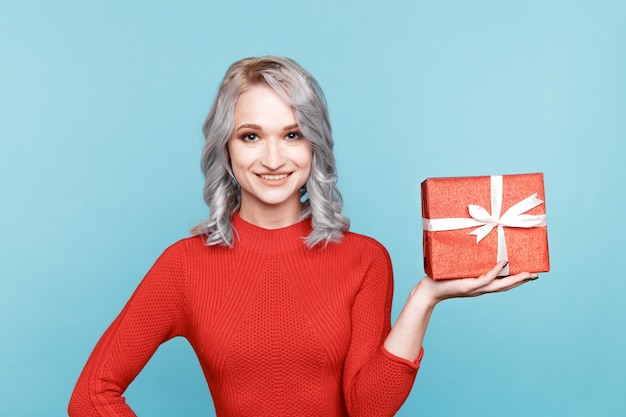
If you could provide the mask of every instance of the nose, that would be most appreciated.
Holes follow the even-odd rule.
[[[265,141],[264,148],[263,156],[261,160],[261,164],[268,169],[273,171],[277,170],[281,167],[286,163],[286,159],[284,153],[281,141],[272,139]]]

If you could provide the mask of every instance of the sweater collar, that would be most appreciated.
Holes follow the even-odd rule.
[[[312,229],[310,218],[305,219],[297,223],[286,227],[275,229],[266,229],[255,225],[246,221],[240,217],[237,211],[232,218],[232,224],[234,231],[234,236],[235,246],[240,245],[244,247],[250,248],[257,252],[272,254],[290,251],[298,249],[306,248],[304,241],[307,236],[311,233]]]

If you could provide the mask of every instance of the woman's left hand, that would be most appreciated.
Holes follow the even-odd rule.
[[[502,277],[497,276],[506,265],[506,261],[501,261],[495,265],[492,269],[479,277],[472,278],[434,280],[427,276],[415,286],[411,292],[411,297],[420,292],[420,298],[430,301],[433,306],[440,301],[451,298],[470,297],[474,297],[488,293],[501,292],[506,291],[538,278],[538,273],[523,272],[518,274]]]
[[[421,349],[424,335],[431,315],[437,303],[450,298],[473,297],[485,294],[510,290],[538,277],[536,273],[525,272],[504,277],[497,277],[507,263],[502,261],[489,271],[477,278],[434,280],[427,276],[414,286],[396,322],[384,343],[385,348],[394,355],[413,361],[419,356]]]

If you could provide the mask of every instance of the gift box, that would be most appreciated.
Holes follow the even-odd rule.
[[[524,272],[549,272],[549,259],[547,233],[545,217],[546,212],[543,173],[527,174],[440,178],[429,178],[421,183],[422,203],[424,263],[425,273],[434,279],[443,279],[477,277],[490,270],[499,260],[508,260],[508,264],[499,275],[504,276]]]

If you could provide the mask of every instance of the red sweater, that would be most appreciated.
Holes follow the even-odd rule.
[[[138,287],[123,310],[98,342],[77,383],[69,405],[70,416],[136,416],[121,395],[160,345],[173,337],[182,336],[188,340],[197,354],[213,398],[217,417],[261,416],[393,416],[410,393],[421,357],[415,363],[393,356],[381,346],[390,329],[390,314],[393,290],[391,261],[384,247],[371,238],[348,232],[341,243],[308,249],[302,239],[312,231],[309,220],[278,230],[262,229],[246,222],[236,214],[233,219],[236,241],[234,248],[205,246],[202,237],[188,238],[175,243],[162,254]]]

